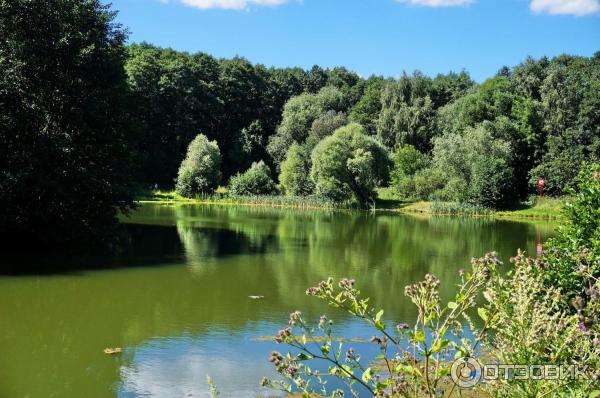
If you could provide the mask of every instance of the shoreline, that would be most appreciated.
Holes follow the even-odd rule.
[[[320,210],[380,212],[387,212],[430,217],[434,216],[449,217],[478,218],[488,218],[512,221],[539,221],[556,222],[564,218],[562,210],[566,198],[545,198],[537,199],[535,204],[519,204],[517,208],[495,211],[489,211],[489,213],[465,212],[438,212],[430,210],[433,202],[427,201],[421,201],[405,202],[400,200],[380,199],[376,202],[375,207],[369,209],[361,208],[356,204],[345,203],[337,204],[310,198],[297,198],[282,196],[248,197],[233,198],[229,197],[183,198],[171,192],[157,192],[150,195],[141,195],[135,202],[139,204],[180,205],[208,205],[258,207],[280,209]]]

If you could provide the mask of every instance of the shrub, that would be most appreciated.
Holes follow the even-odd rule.
[[[186,157],[181,164],[178,174],[176,186],[176,192],[180,195],[186,197],[192,197],[201,194],[207,194],[213,192],[219,184],[221,176],[220,168],[221,164],[221,156],[219,148],[216,141],[210,141],[203,134],[199,134],[189,145]]]
[[[317,195],[339,202],[353,198],[362,203],[372,201],[375,195],[374,188],[389,178],[390,159],[386,149],[375,139],[366,135],[364,129],[358,124],[352,123],[347,126],[340,128],[331,136],[325,138],[316,146],[312,153],[312,160],[311,177],[315,183]]]
[[[404,146],[398,147],[393,156],[394,167],[391,173],[392,185],[397,193],[400,197],[409,198],[414,196],[414,182],[412,182],[412,177],[419,171],[427,167],[429,163],[427,156],[418,151],[415,147],[408,145]]]
[[[433,168],[427,168],[416,173],[413,179],[414,183],[414,193],[417,198],[423,200],[429,199],[433,193],[443,188],[445,181],[444,177],[441,172]]]
[[[462,203],[466,201],[469,190],[469,187],[466,181],[460,178],[450,178],[443,188],[435,192],[431,195],[430,199],[434,199],[439,201],[450,202],[454,201],[460,203]]]
[[[279,179],[286,195],[293,196],[305,196],[311,194],[314,189],[314,185],[309,175],[311,165],[310,154],[307,147],[297,144],[293,144],[288,151],[286,158],[281,165],[281,171]]]
[[[468,202],[475,205],[490,208],[497,209],[505,207],[511,200],[515,199],[515,189],[512,169],[503,159],[482,159],[478,161],[472,166],[471,177],[471,182],[468,191]]]
[[[239,173],[231,178],[229,184],[229,193],[233,196],[270,195],[276,193],[276,186],[270,175],[270,171],[267,165],[262,161],[253,163],[247,171],[242,174]]]
[[[600,277],[600,164],[592,165],[584,165],[576,179],[576,189],[567,190],[574,198],[564,206],[567,222],[558,231],[558,236],[548,242],[544,255],[547,265],[544,270],[545,286],[556,286],[562,288],[564,293],[572,297],[584,293],[586,287],[582,273],[582,269],[596,278]]]

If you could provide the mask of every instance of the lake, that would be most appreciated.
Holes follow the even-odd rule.
[[[442,279],[441,296],[448,299],[458,279],[458,269],[468,267],[470,258],[495,249],[508,268],[508,260],[521,247],[534,256],[538,245],[553,234],[553,225],[468,218],[427,218],[389,213],[315,211],[216,206],[144,204],[126,220],[129,246],[109,259],[24,253],[3,259],[14,266],[33,265],[56,272],[0,276],[0,398],[99,397],[208,397],[207,373],[214,379],[224,397],[254,397],[274,394],[257,386],[262,376],[275,376],[267,355],[272,349],[285,350],[263,337],[274,335],[287,321],[288,314],[297,308],[316,321],[321,313],[330,314],[340,335],[370,338],[371,332],[360,323],[305,295],[306,288],[329,276],[354,278],[364,295],[370,296],[373,304],[384,309],[386,321],[413,323],[414,311],[403,294],[405,285],[420,280],[429,271]],[[123,347],[123,354],[109,357],[102,352],[107,347]],[[265,296],[256,301],[248,296]]]

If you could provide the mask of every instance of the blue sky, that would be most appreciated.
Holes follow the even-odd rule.
[[[397,76],[404,71],[411,72],[417,69],[429,75],[465,69],[479,82],[491,76],[503,65],[513,66],[529,55],[536,57],[565,53],[589,56],[600,50],[600,0],[113,0],[113,8],[119,10],[118,20],[131,31],[130,42],[146,41],[161,46],[192,52],[202,51],[218,57],[242,56],[253,62],[271,66],[297,66],[308,68],[315,64],[325,67],[344,66],[364,76],[372,75]]]

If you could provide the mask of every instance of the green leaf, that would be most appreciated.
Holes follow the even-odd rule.
[[[379,322],[384,312],[384,310],[382,309],[376,314],[375,319],[376,324],[378,322]]]
[[[448,368],[440,368],[438,372],[438,377],[444,377],[449,375],[450,373],[450,369]]]
[[[487,310],[485,308],[481,307],[477,309],[477,312],[481,319],[485,322],[487,322],[488,318]]]
[[[447,305],[449,309],[456,309],[458,306],[459,305],[455,302],[450,301]]]
[[[396,373],[405,373],[411,375],[421,376],[421,372],[416,368],[410,365],[400,364],[402,365],[398,365],[395,369]]]
[[[420,342],[424,342],[425,340],[425,336],[423,332],[421,331],[417,331],[415,332],[411,332],[411,336],[415,341]]]
[[[600,396],[600,390],[595,390],[590,393],[589,398],[598,398],[596,397]]]
[[[455,353],[454,358],[455,360],[458,359],[465,357],[465,353],[461,350],[460,350]]]
[[[434,353],[438,352],[442,350],[448,346],[449,342],[448,340],[437,340],[433,345],[431,349],[431,352]]]
[[[367,383],[371,380],[371,376],[372,372],[370,367],[363,372],[361,379],[363,382]]]

